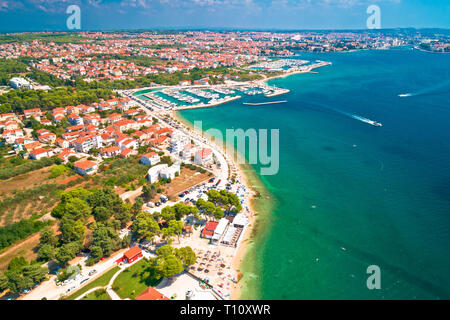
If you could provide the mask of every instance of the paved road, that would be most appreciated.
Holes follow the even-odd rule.
[[[68,294],[72,293],[90,282],[104,273],[110,269],[114,266],[116,260],[123,256],[123,249],[121,251],[107,260],[90,267],[84,265],[88,257],[83,258],[79,263],[82,265],[82,277],[77,280],[72,280],[69,284],[65,285],[57,286],[56,283],[56,276],[51,276],[49,280],[42,283],[37,287],[21,298],[21,300],[41,300],[44,296],[49,300],[59,300],[61,296],[65,295],[68,289],[74,287]],[[89,277],[88,275],[90,271],[95,269],[97,272],[93,276]],[[81,285],[80,281],[89,278],[89,280],[85,282]]]
[[[89,290],[75,299],[75,300],[79,300],[83,298],[85,296],[97,290],[105,288],[108,294],[111,298],[113,300],[122,300],[112,288],[113,284],[115,280],[119,275],[123,271],[136,263],[142,259],[139,259],[130,264],[123,264],[119,266],[120,270],[119,270],[113,275],[108,284],[104,287],[96,287]],[[152,257],[153,257],[157,256],[146,251],[143,251],[143,257],[148,259]]]

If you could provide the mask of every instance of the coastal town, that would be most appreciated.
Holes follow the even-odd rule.
[[[449,52],[449,38],[398,34],[385,36],[373,33],[299,33],[182,31],[171,33],[146,32],[138,33],[94,32],[9,34],[0,36],[0,128],[1,132],[0,193],[0,299],[37,300],[217,300],[238,299],[243,285],[240,267],[257,220],[257,215],[252,202],[260,196],[236,161],[236,156],[201,132],[196,131],[176,112],[180,110],[215,107],[244,98],[257,99],[242,106],[284,102],[269,99],[290,92],[268,83],[271,79],[301,73],[314,73],[332,65],[329,61],[303,59],[298,50],[313,52],[339,52],[407,46],[427,51]]]

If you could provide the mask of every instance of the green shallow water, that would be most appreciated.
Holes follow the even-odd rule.
[[[319,59],[333,62],[332,66],[316,69],[320,74],[303,74],[270,81],[275,85],[290,89],[290,93],[282,97],[289,103],[254,107],[242,105],[243,101],[270,101],[263,97],[248,97],[216,108],[188,110],[179,113],[188,121],[203,120],[203,129],[250,128],[280,128],[280,171],[274,176],[260,176],[258,164],[253,166],[257,181],[263,182],[265,195],[255,204],[261,217],[254,240],[242,265],[244,289],[241,298],[284,299],[446,299],[450,298],[450,190],[450,56],[406,50],[366,51],[343,54],[301,54],[299,59]],[[369,265],[378,265],[381,270],[381,290],[369,290],[366,285],[367,275],[366,270]],[[382,122],[384,127],[377,128],[356,119],[355,115]],[[409,98],[399,98],[401,93],[413,93]]]

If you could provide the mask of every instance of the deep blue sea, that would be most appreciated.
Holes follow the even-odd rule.
[[[300,74],[272,80],[268,83],[292,90],[288,94],[273,98],[247,97],[219,107],[184,111],[180,114],[189,121],[202,120],[204,129],[211,128],[280,128],[280,169],[277,175],[259,177],[270,195],[272,209],[267,223],[261,224],[242,266],[245,286],[242,298],[285,299],[450,299],[450,55],[428,53],[403,47],[403,49],[321,54],[299,53],[299,59],[332,61],[333,65],[316,69],[319,74]],[[381,290],[368,290],[366,268],[375,264],[381,269]],[[258,106],[242,105],[244,101],[285,100],[289,103]],[[376,127],[355,119],[354,115],[381,122],[384,126]],[[408,97],[397,96],[408,93]],[[255,165],[257,175],[259,166]]]

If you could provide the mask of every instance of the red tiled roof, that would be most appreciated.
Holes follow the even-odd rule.
[[[41,148],[37,148],[33,150],[30,153],[34,155],[37,155],[48,152],[48,151],[52,151],[47,149]]]
[[[146,157],[150,159],[151,158],[154,156],[157,156],[158,154],[154,152],[150,152],[148,153],[143,155],[143,157]]]
[[[202,235],[205,236],[213,236],[214,234],[214,232],[218,224],[218,222],[214,221],[208,221],[206,225],[202,232]]]
[[[212,153],[212,150],[208,148],[201,148],[203,149],[199,150],[199,153],[202,158],[204,158],[208,156]]]
[[[133,152],[133,149],[125,148],[121,151],[120,155],[121,154],[122,156],[126,156],[125,157],[132,152]]]
[[[100,149],[100,153],[102,153],[115,152],[120,150],[120,148],[116,146],[109,146],[111,147],[107,147]]]
[[[143,291],[136,299],[137,300],[170,300],[169,298],[165,296],[161,293],[152,287],[149,287]]]
[[[141,253],[141,249],[137,246],[134,246],[124,253],[124,257],[128,260],[132,259],[134,257],[140,253]]]
[[[74,163],[74,167],[76,167],[85,170],[92,167],[96,165],[96,162],[95,162],[88,160],[81,160]]]

